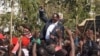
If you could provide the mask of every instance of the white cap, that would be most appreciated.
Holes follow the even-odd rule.
[[[9,30],[9,28],[7,27],[5,28],[4,28],[3,32],[8,32]]]
[[[63,20],[63,15],[60,11],[58,14],[61,20],[62,18]]]

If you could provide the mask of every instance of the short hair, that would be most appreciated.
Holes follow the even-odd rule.
[[[67,52],[66,54],[66,51],[62,50],[60,50],[56,52],[55,55],[56,56],[66,56]]]
[[[42,47],[38,49],[38,55],[43,56],[47,56],[48,55],[47,51],[43,48]]]

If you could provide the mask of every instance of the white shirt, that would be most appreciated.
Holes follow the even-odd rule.
[[[47,29],[45,38],[46,40],[50,39],[50,34],[58,23],[58,22],[54,23],[53,23],[50,25],[49,26]]]
[[[26,48],[22,48],[22,50],[25,56],[29,56],[29,52]]]

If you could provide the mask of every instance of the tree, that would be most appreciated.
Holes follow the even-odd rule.
[[[31,26],[32,30],[33,28],[37,28],[41,29],[43,25],[39,19],[38,14],[38,12],[39,6],[43,5],[44,6],[48,17],[51,17],[52,13],[56,12],[60,12],[64,14],[64,25],[66,25],[71,28],[74,28],[76,24],[77,21],[78,23],[82,22],[84,19],[89,18],[90,5],[90,1],[88,0],[18,0],[19,2],[20,8],[19,12],[20,11],[18,15],[13,17],[16,19],[14,19],[14,23],[17,24],[26,24],[26,23],[23,19],[22,21],[22,17],[19,16],[25,11],[28,19],[27,22],[27,24]],[[97,13],[99,13],[98,10],[99,10],[98,6],[99,8],[99,3],[97,3],[97,8],[96,6],[97,10],[96,8]],[[37,23],[41,23],[40,25]]]

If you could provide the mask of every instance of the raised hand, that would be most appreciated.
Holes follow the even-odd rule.
[[[39,11],[44,11],[44,10],[43,6],[40,6],[39,9]]]
[[[70,43],[71,47],[70,56],[75,56],[75,48],[74,41],[72,37],[72,32],[69,28],[65,27],[65,30],[68,35],[69,35],[70,39]]]

